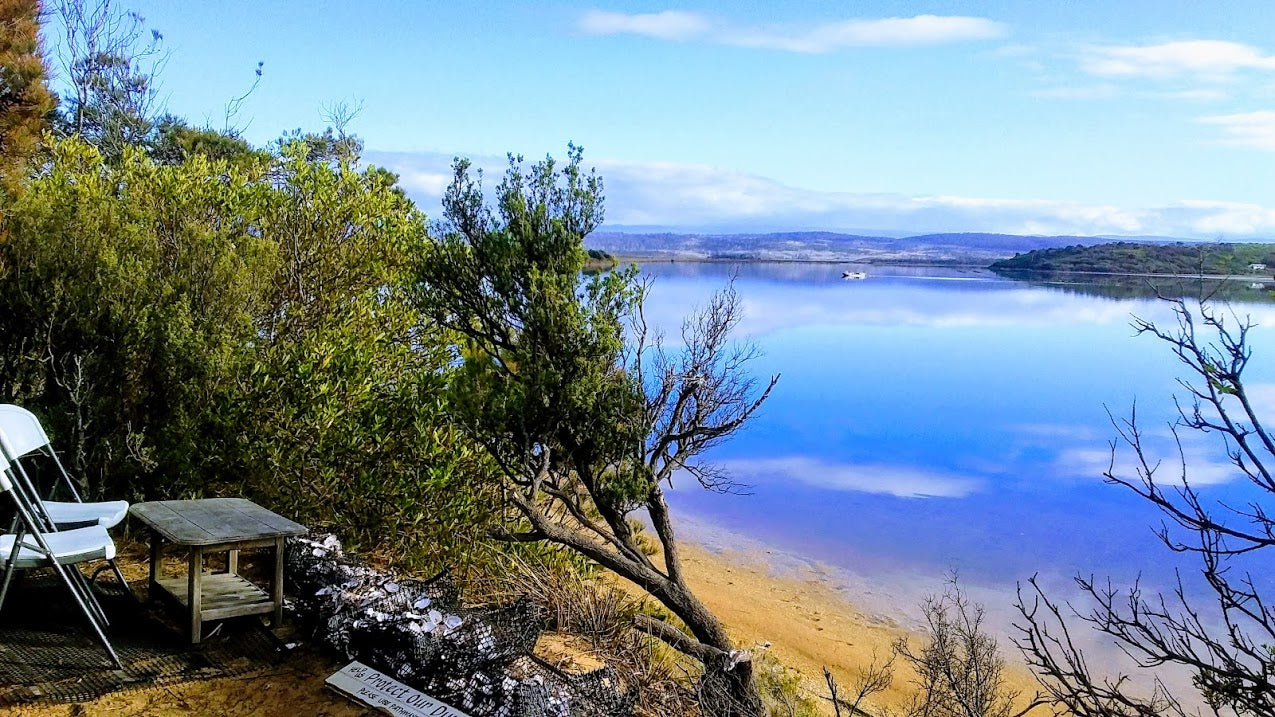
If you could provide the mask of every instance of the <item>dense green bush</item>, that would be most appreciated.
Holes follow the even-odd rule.
[[[422,565],[456,559],[467,542],[482,538],[491,501],[484,463],[445,419],[444,393],[450,367],[438,333],[424,324],[400,297],[408,260],[432,249],[424,221],[387,172],[316,158],[303,141],[283,143],[276,154],[216,161],[199,152],[158,164],[135,150],[113,163],[79,140],[51,142],[51,160],[17,200],[6,220],[7,241],[0,245],[0,398],[28,406],[42,417],[89,495],[139,499],[214,494],[247,495],[303,521],[330,526],[354,544],[376,545],[401,562]]]
[[[0,250],[0,396],[39,412],[91,495],[129,497],[178,494],[197,482],[211,456],[199,440],[206,408],[244,360],[254,334],[253,314],[260,307],[262,291],[277,271],[278,251],[255,230],[251,208],[261,203],[263,170],[250,174],[199,158],[169,167],[158,167],[136,152],[109,167],[95,150],[77,140],[52,144],[52,160],[42,174],[29,182],[7,217],[8,240]]]

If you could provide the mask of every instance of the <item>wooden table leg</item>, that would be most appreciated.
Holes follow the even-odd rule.
[[[272,585],[272,596],[274,607],[272,622],[272,627],[277,629],[281,626],[283,613],[283,593],[285,540],[281,537],[275,540],[275,564],[274,577]]]
[[[233,549],[228,552],[227,565],[227,573],[231,575],[237,575],[238,573],[239,550]]]
[[[156,530],[150,530],[150,558],[148,592],[148,600],[154,601],[159,592],[158,577],[163,551],[163,540]]]
[[[188,601],[190,613],[190,636],[191,644],[198,644],[201,640],[201,618],[202,602],[201,586],[203,555],[203,550],[201,546],[193,546],[190,551],[188,585]]]

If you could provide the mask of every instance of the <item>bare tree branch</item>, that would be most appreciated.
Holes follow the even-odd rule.
[[[1156,676],[1148,687],[1138,691],[1130,675],[1097,676],[1074,641],[1067,623],[1077,621],[1109,637],[1143,670],[1172,664],[1190,670],[1197,693],[1193,699],[1215,714],[1265,715],[1275,713],[1275,612],[1267,603],[1251,570],[1267,564],[1253,561],[1275,542],[1275,523],[1257,499],[1240,506],[1206,498],[1190,481],[1190,471],[1180,432],[1184,429],[1220,436],[1235,470],[1264,494],[1275,493],[1269,462],[1275,459],[1275,443],[1258,415],[1241,378],[1252,355],[1247,340],[1251,321],[1220,312],[1202,302],[1190,310],[1182,299],[1167,299],[1173,308],[1177,326],[1168,330],[1146,320],[1135,319],[1135,329],[1163,341],[1188,370],[1189,378],[1178,381],[1190,398],[1189,404],[1178,403],[1179,418],[1170,429],[1177,452],[1175,482],[1170,486],[1159,478],[1163,463],[1152,457],[1135,409],[1129,419],[1112,420],[1118,434],[1106,480],[1126,488],[1156,507],[1165,519],[1157,535],[1169,550],[1198,557],[1202,586],[1211,599],[1201,601],[1178,571],[1176,586],[1169,594],[1144,592],[1138,582],[1123,590],[1086,576],[1074,580],[1091,607],[1083,612],[1069,606],[1066,612],[1048,598],[1033,577],[1027,592],[1020,586],[1017,606],[1022,618],[1015,641],[1054,702],[1078,715],[1100,717],[1186,716],[1188,709]],[[1135,458],[1130,469],[1117,466],[1115,454],[1123,446]]]

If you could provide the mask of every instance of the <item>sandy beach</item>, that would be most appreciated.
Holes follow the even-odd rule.
[[[825,696],[822,670],[825,665],[845,688],[850,688],[859,673],[873,663],[874,657],[887,658],[893,642],[903,636],[915,638],[917,633],[898,624],[895,620],[865,612],[845,599],[836,572],[815,564],[792,566],[763,552],[720,550],[692,544],[683,549],[692,588],[727,625],[741,645],[750,646],[771,642],[769,650],[784,664],[800,672],[811,695]],[[897,668],[893,687],[873,700],[874,707],[898,708],[912,692],[911,675],[906,668]],[[1012,647],[998,636],[1008,665],[1007,674],[1010,687],[1030,696],[1036,684],[1030,673],[1016,662]],[[942,587],[942,576],[933,577],[936,588]]]

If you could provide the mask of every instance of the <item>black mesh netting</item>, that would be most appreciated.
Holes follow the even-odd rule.
[[[400,680],[479,717],[598,717],[630,715],[637,694],[623,692],[613,671],[605,669],[578,676],[564,674],[531,656],[545,620],[542,610],[526,599],[502,607],[460,608],[456,587],[445,573],[425,581],[399,580],[344,554],[334,535],[289,539],[286,554],[287,583],[296,591],[297,616],[313,629],[315,638],[346,656],[397,676]]]
[[[146,688],[182,682],[239,675],[279,661],[285,653],[255,619],[228,622],[200,645],[191,646],[178,627],[169,624],[163,611],[144,609],[112,583],[100,585],[99,598],[111,622],[107,633],[124,666],[116,670],[96,641],[67,589],[49,570],[29,574],[10,592],[0,613],[0,708],[34,702],[82,702],[121,690]]]

